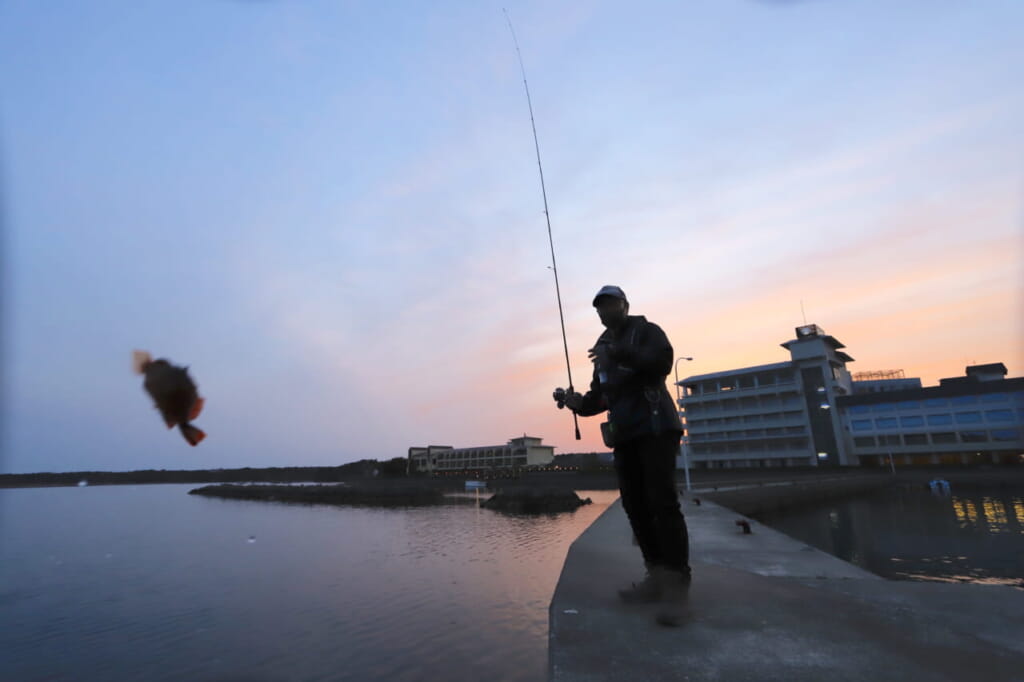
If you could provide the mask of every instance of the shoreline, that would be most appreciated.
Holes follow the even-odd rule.
[[[480,472],[440,477],[410,476],[370,476],[360,470],[353,471],[350,464],[336,467],[281,467],[225,469],[45,472],[23,474],[0,474],[0,488],[29,488],[76,487],[84,480],[88,486],[105,485],[260,483],[320,483],[331,484],[344,483],[385,487],[406,486],[446,490],[461,490],[465,480],[480,479]],[[813,469],[809,468],[690,470],[692,491],[708,495],[724,493],[726,488],[739,486],[768,487],[784,482],[796,484],[822,481],[827,479],[844,480],[860,479],[893,482],[899,485],[927,484],[932,479],[941,478],[960,486],[1013,487],[1024,485],[1024,466],[991,466],[975,468],[950,467],[946,468],[897,469],[895,475],[889,471],[870,468]],[[489,491],[558,485],[578,489],[617,489],[615,473],[609,468],[605,470],[526,471],[515,478],[499,478],[486,481]],[[676,470],[676,481],[682,492],[685,478],[684,470]]]

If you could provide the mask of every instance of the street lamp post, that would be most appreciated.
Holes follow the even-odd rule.
[[[680,439],[680,452],[683,458],[686,491],[689,492],[691,488],[690,476],[688,460],[688,456],[685,445],[685,436]],[[681,388],[679,384],[678,369],[678,365],[681,360],[692,361],[694,358],[687,356],[681,356],[675,360],[675,382],[677,398],[676,402],[677,406],[677,412],[679,412],[681,407]]]

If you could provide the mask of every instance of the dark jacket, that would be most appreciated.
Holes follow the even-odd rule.
[[[587,416],[599,414],[607,409],[616,445],[646,435],[655,435],[669,432],[682,433],[682,427],[675,403],[666,387],[665,381],[673,366],[673,349],[662,329],[642,316],[628,316],[626,323],[616,332],[608,329],[598,338],[597,345],[609,345],[610,367],[595,366],[590,389],[584,396],[578,415]]]

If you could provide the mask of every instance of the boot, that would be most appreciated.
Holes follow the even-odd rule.
[[[659,601],[662,597],[662,587],[660,583],[658,571],[656,568],[646,563],[646,570],[644,578],[641,581],[632,583],[629,588],[620,589],[618,592],[619,596],[624,602],[633,604],[642,603],[653,603]]]
[[[668,627],[678,627],[682,625],[688,616],[688,601],[690,582],[689,576],[677,571],[666,569],[660,569],[658,579],[661,589],[662,599],[655,620],[660,625]]]

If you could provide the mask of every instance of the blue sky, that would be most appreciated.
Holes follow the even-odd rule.
[[[4,186],[4,471],[316,465],[404,455],[409,445],[501,443],[526,431],[565,451],[600,449],[596,420],[583,421],[584,441],[574,443],[566,413],[552,409],[549,390],[566,383],[547,237],[526,102],[503,5],[515,24],[533,96],[576,384],[590,376],[585,351],[601,331],[589,299],[606,282],[623,286],[633,306],[668,331],[688,375],[784,360],[783,343],[805,316],[847,344],[853,371],[899,368],[929,384],[974,362],[1005,362],[1012,376],[1024,376],[1024,43],[1024,6],[1017,2],[708,0],[688,2],[456,3],[196,0],[192,2],[7,2],[0,6],[0,171]],[[210,436],[195,450],[164,429],[128,365],[134,347],[190,365],[208,405],[198,423]]]

